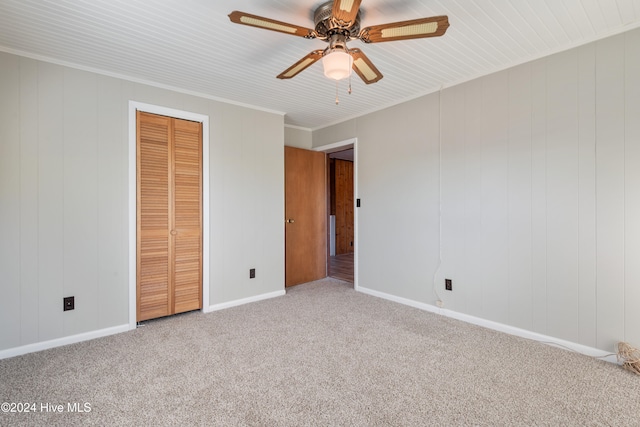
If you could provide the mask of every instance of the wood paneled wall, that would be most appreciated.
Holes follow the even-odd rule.
[[[314,147],[356,137],[359,145],[358,185],[362,206],[359,211],[359,279],[361,286],[405,298],[433,304],[438,297],[452,310],[612,352],[617,340],[640,344],[640,163],[640,29],[635,30],[452,87],[425,97],[314,132]],[[444,277],[453,279],[453,292],[444,291]],[[442,234],[438,228],[440,206],[442,210]],[[439,249],[443,265],[438,269]]]
[[[334,163],[333,171],[335,188],[334,187],[336,227],[336,255],[354,252],[354,199],[353,176],[353,162],[339,159],[333,159]]]
[[[455,278],[461,291],[443,294],[447,304],[457,310],[488,319],[609,351],[618,340],[640,341],[640,243],[640,130],[637,124],[640,113],[640,32],[636,30],[501,72],[443,92],[443,138],[442,142],[444,271]]]

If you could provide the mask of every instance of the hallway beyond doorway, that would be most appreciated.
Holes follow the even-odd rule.
[[[350,283],[354,283],[354,254],[352,251],[351,253],[341,254],[334,256],[330,256],[330,277],[342,280]]]

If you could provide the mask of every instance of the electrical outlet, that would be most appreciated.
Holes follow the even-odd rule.
[[[256,270],[255,268],[251,268],[249,274],[249,278],[252,279],[256,277]]]
[[[452,280],[450,279],[445,279],[445,290],[450,291],[452,291]]]
[[[74,296],[69,296],[71,297],[67,297],[63,298],[63,311],[75,310],[74,309]]]

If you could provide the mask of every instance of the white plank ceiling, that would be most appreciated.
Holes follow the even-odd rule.
[[[451,26],[443,37],[366,45],[355,39],[349,45],[363,50],[385,76],[380,82],[366,86],[354,74],[352,95],[348,95],[345,81],[339,84],[340,104],[335,105],[336,84],[323,76],[321,63],[316,63],[292,80],[278,80],[275,76],[314,49],[323,49],[326,43],[231,23],[227,16],[233,9],[303,26],[313,28],[313,11],[325,1],[315,0],[0,0],[0,50],[171,88],[203,96],[285,113],[285,124],[310,129],[315,129],[373,111],[489,73],[640,26],[640,0],[362,0],[362,27],[384,23],[437,15],[448,15]]]

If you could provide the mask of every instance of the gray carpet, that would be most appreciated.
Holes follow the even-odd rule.
[[[150,425],[350,426],[457,425],[492,426],[542,425],[557,426],[640,426],[640,377],[609,363],[500,333],[355,292],[349,285],[331,278],[289,289],[286,296],[208,314],[195,312],[147,322],[135,331],[0,361],[0,402],[36,402],[38,413],[0,414],[0,425]],[[89,403],[90,412],[68,413],[68,402]],[[63,404],[64,413],[40,412],[42,403]]]

